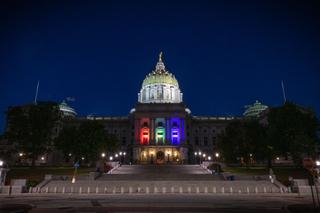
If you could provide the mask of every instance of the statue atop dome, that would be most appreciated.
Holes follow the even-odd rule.
[[[163,52],[161,51],[159,55],[159,61],[157,62],[156,69],[154,72],[157,74],[159,74],[168,73],[165,68],[165,66],[162,60]]]
[[[162,50],[159,54],[159,62],[162,62],[162,57],[163,53]]]

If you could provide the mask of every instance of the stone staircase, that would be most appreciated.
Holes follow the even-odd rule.
[[[210,194],[223,193],[252,194],[265,193],[283,193],[288,192],[287,188],[274,184],[267,180],[245,180],[227,181],[220,175],[215,175],[211,174],[205,169],[197,165],[170,165],[164,166],[142,165],[137,165],[133,166],[125,165],[114,170],[112,174],[104,174],[95,180],[77,179],[75,183],[71,183],[71,180],[52,180],[41,186],[31,190],[31,192],[52,194],[53,193],[97,194],[113,194],[138,193],[155,194],[160,193],[164,194],[171,193],[206,193]]]

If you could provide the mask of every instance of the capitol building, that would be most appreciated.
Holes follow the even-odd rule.
[[[142,83],[141,89],[138,94],[138,99],[135,107],[131,109],[129,115],[121,117],[103,116],[94,116],[78,117],[74,114],[73,119],[66,119],[66,122],[76,123],[89,120],[95,120],[103,123],[107,132],[116,135],[120,144],[121,150],[127,153],[126,159],[132,163],[147,164],[156,164],[173,163],[177,164],[186,163],[191,163],[195,161],[194,153],[197,152],[207,153],[207,158],[215,152],[217,139],[217,135],[222,132],[228,123],[236,119],[242,119],[245,117],[207,116],[194,116],[183,102],[183,94],[179,87],[179,83],[174,74],[168,71],[162,59],[162,53],[160,53],[159,58],[154,70],[147,74]],[[68,116],[73,111],[68,108]],[[62,109],[66,109],[65,102]]]

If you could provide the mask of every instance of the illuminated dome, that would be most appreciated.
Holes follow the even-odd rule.
[[[138,102],[143,103],[182,103],[182,94],[179,88],[178,82],[173,74],[166,70],[165,66],[162,60],[162,51],[159,56],[159,60],[154,71],[153,71],[147,75],[142,84],[142,87],[138,96]]]
[[[268,106],[262,104],[258,101],[256,99],[256,102],[252,105],[246,105],[245,107],[246,109],[244,113],[242,114],[246,117],[259,117],[261,113],[262,112],[268,108]]]

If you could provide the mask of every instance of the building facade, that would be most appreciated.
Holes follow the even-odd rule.
[[[87,120],[95,120],[103,122],[105,128],[108,133],[116,135],[121,145],[121,150],[127,153],[127,162],[146,164],[157,164],[172,163],[176,164],[187,163],[191,163],[195,161],[195,152],[207,153],[205,158],[212,156],[215,151],[216,146],[217,136],[225,127],[229,122],[235,119],[242,119],[241,117],[209,116],[193,116],[183,101],[183,94],[180,89],[178,81],[174,75],[167,70],[162,59],[162,53],[160,53],[158,61],[154,70],[146,76],[142,83],[142,87],[138,95],[138,101],[135,106],[130,112],[128,116],[119,117],[99,116],[74,117],[71,122],[79,122]]]

